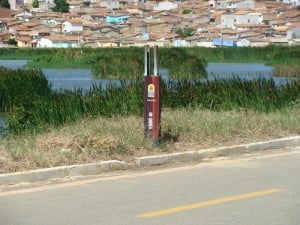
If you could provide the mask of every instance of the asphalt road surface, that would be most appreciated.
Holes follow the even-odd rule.
[[[0,225],[147,225],[268,225],[300,225],[300,147],[285,151],[265,153],[261,155],[253,155],[246,157],[219,159],[192,165],[181,165],[161,168],[151,171],[126,171],[81,179],[63,181],[55,183],[42,183],[35,185],[13,188],[7,190],[1,189],[0,196]]]

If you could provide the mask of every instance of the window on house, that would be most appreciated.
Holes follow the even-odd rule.
[[[250,19],[248,19],[248,23],[250,23]]]

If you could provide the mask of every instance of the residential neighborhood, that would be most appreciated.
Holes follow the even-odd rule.
[[[174,0],[158,1],[136,0],[78,0],[66,1],[69,5],[69,13],[56,12],[52,10],[55,5],[54,0],[38,0],[39,8],[33,7],[33,0],[9,0],[10,8],[0,8],[0,47],[12,47],[11,40],[15,40],[15,46],[21,48],[42,48],[123,47],[153,45],[157,45],[161,47],[222,47],[226,46],[231,47],[281,45],[287,46],[300,45],[300,0],[265,1],[243,0]]]

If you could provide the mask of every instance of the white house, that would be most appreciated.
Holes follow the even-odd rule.
[[[216,8],[221,9],[236,9],[234,10],[241,9],[254,9],[255,7],[255,1],[253,0],[218,0],[215,5]]]
[[[287,34],[288,39],[300,39],[300,22],[293,22],[295,23],[291,24],[290,28],[288,29]]]
[[[300,6],[300,0],[282,0],[283,3],[287,4],[291,4],[296,6]]]
[[[224,28],[229,28],[236,29],[235,24],[262,24],[263,18],[262,13],[251,13],[245,12],[247,13],[241,13],[227,14],[223,14],[221,17],[221,26]]]
[[[175,9],[178,8],[178,4],[173,2],[165,1],[161,2],[158,2],[154,4],[154,10],[160,11],[169,10]]]
[[[73,36],[67,36],[69,37],[61,36],[47,36],[49,37],[44,37],[39,40],[38,40],[36,48],[74,48],[78,47],[80,44],[80,42],[79,37]]]
[[[82,32],[83,30],[83,24],[81,20],[79,19],[69,19],[62,23],[62,29],[64,33],[69,33],[73,32],[75,33]]]
[[[109,0],[107,1],[101,1],[99,4],[99,6],[105,8],[109,10],[120,9],[120,4],[119,0]]]

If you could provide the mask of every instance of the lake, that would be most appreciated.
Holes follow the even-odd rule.
[[[208,63],[206,69],[208,76],[208,80],[219,78],[223,79],[223,78],[227,79],[234,76],[244,79],[253,79],[261,77],[266,78],[273,78],[279,84],[285,81],[285,78],[281,78],[273,77],[273,67],[262,64],[229,63]],[[86,69],[42,69],[44,73],[47,78],[51,83],[54,90],[66,89],[82,88],[87,91],[93,84],[100,84],[105,86],[112,82],[116,83],[117,81],[112,81],[108,79],[94,79],[90,70]],[[25,60],[0,60],[0,66],[8,67],[14,69],[21,68],[28,62]],[[166,69],[161,69],[160,72],[162,79],[168,79],[168,73]]]

